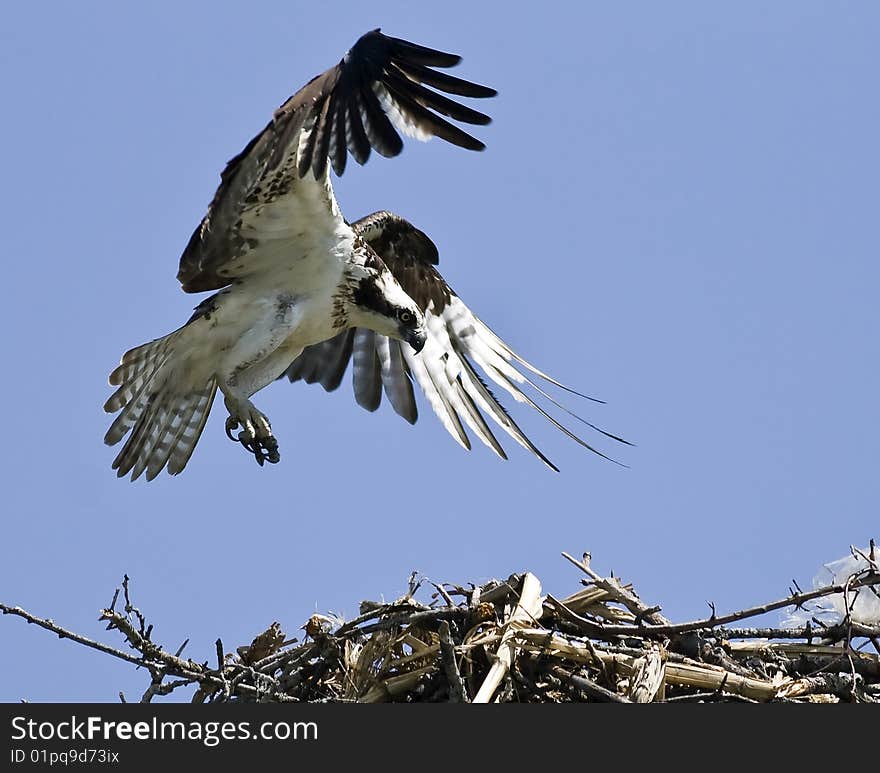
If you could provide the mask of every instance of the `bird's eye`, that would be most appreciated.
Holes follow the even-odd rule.
[[[407,310],[403,309],[398,312],[398,319],[403,323],[410,323],[413,319],[413,314]]]

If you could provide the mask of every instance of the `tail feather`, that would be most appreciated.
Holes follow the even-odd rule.
[[[156,422],[157,430],[152,440],[149,453],[142,451],[140,459],[142,463],[139,469],[136,464],[135,470],[146,471],[146,480],[151,480],[159,474],[166,464],[171,451],[171,444],[185,419],[191,412],[192,408],[196,401],[193,395],[188,395],[186,399],[171,406],[161,420]]]
[[[189,415],[170,444],[170,452],[167,464],[169,474],[176,475],[183,470],[194,450],[197,442],[203,430],[213,403],[217,388],[217,381],[212,379],[201,392],[197,394],[195,402]],[[158,469],[153,475],[158,474]]]
[[[110,375],[110,383],[120,386],[103,407],[107,412],[120,411],[105,436],[105,444],[114,445],[131,432],[112,465],[120,478],[130,473],[133,481],[146,472],[146,480],[153,480],[166,465],[170,474],[177,474],[185,467],[204,428],[217,388],[216,379],[211,378],[199,388],[182,390],[173,375],[178,366],[174,362],[174,345],[181,331],[177,331],[165,337],[132,349],[123,356],[122,363]]]
[[[159,361],[163,360],[172,349],[183,329],[181,329],[163,337],[141,345],[128,351],[122,356],[120,365],[116,367],[109,377],[109,384],[116,386],[131,382],[137,374],[154,372]]]
[[[167,410],[166,401],[169,395],[162,393],[158,393],[153,395],[134,427],[129,438],[113,463],[113,468],[117,470],[117,475],[121,478],[131,471],[133,481],[142,473],[159,429],[166,422]]]
[[[105,444],[114,445],[119,442],[140,419],[151,398],[151,392],[158,373],[166,361],[162,360],[156,369],[142,378],[138,379],[140,385],[137,391],[132,390],[132,396],[119,407],[109,401],[104,407],[105,412],[110,412],[121,409],[121,411],[109,428],[104,439]]]

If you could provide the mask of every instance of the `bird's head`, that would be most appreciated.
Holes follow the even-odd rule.
[[[407,342],[416,352],[421,351],[427,339],[427,334],[424,315],[416,303],[403,289],[390,271],[379,260],[378,264],[358,266],[351,293],[351,305],[349,309],[349,321],[352,326],[367,328],[386,336]]]

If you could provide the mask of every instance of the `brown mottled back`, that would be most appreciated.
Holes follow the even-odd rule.
[[[407,294],[412,298],[423,312],[433,303],[434,314],[440,314],[455,294],[434,266],[439,263],[438,250],[430,238],[402,217],[387,211],[379,211],[360,219],[351,225],[353,229],[381,258]]]

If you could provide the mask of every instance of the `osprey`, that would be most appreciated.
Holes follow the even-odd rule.
[[[189,321],[176,331],[126,352],[108,380],[118,388],[103,408],[118,413],[104,439],[111,446],[128,437],[112,466],[120,476],[155,478],[164,467],[171,475],[183,471],[203,430],[218,387],[225,397],[227,436],[241,443],[260,464],[279,461],[278,445],[268,419],[249,398],[279,377],[320,383],[327,391],[337,388],[351,360],[356,401],[370,412],[379,406],[383,389],[395,411],[412,424],[418,418],[412,383],[417,382],[446,429],[465,448],[471,447],[464,424],[501,457],[506,458],[485,417],[554,469],[494,397],[475,365],[516,400],[530,405],[577,442],[594,450],[540,407],[520,389],[526,383],[559,405],[534,383],[530,375],[564,387],[517,355],[458,298],[436,269],[438,250],[425,234],[397,215],[382,210],[352,223],[343,217],[329,181],[328,163],[342,176],[349,154],[363,165],[373,149],[389,158],[402,152],[400,132],[424,141],[436,136],[468,150],[483,150],[484,144],[440,116],[475,125],[489,124],[490,117],[434,91],[472,98],[494,97],[495,90],[437,71],[458,64],[460,57],[384,35],[377,29],[362,36],[337,65],[312,80],[279,108],[268,125],[224,168],[218,190],[180,258],[178,277],[185,292],[217,291],[198,305]]]

